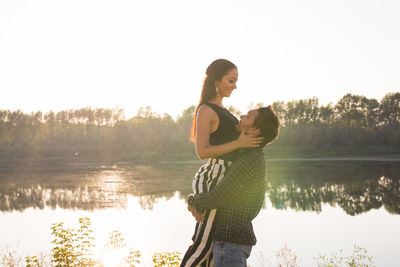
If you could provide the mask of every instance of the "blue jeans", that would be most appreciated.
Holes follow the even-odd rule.
[[[214,241],[213,250],[214,263],[215,267],[247,267],[247,259],[251,252],[252,246],[242,245],[228,242]]]

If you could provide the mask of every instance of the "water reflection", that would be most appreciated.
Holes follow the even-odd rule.
[[[362,163],[346,162],[336,162],[312,163],[299,162],[288,164],[276,163],[273,167],[269,169],[268,178],[268,196],[274,208],[281,209],[289,208],[301,211],[310,211],[321,212],[321,204],[328,203],[333,206],[338,205],[349,215],[354,215],[363,213],[373,209],[377,209],[384,206],[387,211],[394,214],[400,214],[400,165],[391,163],[369,162]]]
[[[162,197],[168,199],[174,196],[175,191],[179,191],[182,197],[186,196],[191,190],[191,179],[200,164],[184,164],[128,165],[77,164],[57,166],[30,166],[22,168],[15,166],[0,166],[0,210],[6,212],[15,210],[20,211],[30,207],[42,209],[45,207],[89,210],[109,208],[126,208],[128,196],[138,196],[140,205],[144,209],[152,209],[157,200]],[[300,211],[311,211],[320,212],[323,204],[328,203],[333,206],[338,205],[348,214],[357,215],[383,206],[389,212],[393,214],[400,214],[400,163],[375,162],[283,162],[276,161],[268,163],[267,178],[268,182],[267,196],[275,209],[292,209]]]
[[[42,209],[46,207],[90,210],[106,208],[126,208],[128,196],[139,196],[140,203],[143,209],[151,209],[156,200],[161,197],[171,198],[177,190],[186,195],[190,190],[190,183],[188,183],[197,167],[183,165],[179,168],[163,164],[157,166],[141,165],[80,165],[60,166],[27,166],[23,168],[16,166],[0,167],[0,211],[21,211],[30,207]]]
[[[30,207],[42,209],[46,207],[50,207],[54,209],[58,207],[69,209],[77,209],[92,210],[101,208],[112,207],[126,208],[127,196],[126,194],[120,194],[118,195],[104,191],[96,190],[89,190],[88,186],[75,188],[74,190],[66,189],[42,188],[39,184],[38,186],[26,187],[22,187],[6,194],[0,193],[0,211],[11,211],[15,210],[20,211]]]

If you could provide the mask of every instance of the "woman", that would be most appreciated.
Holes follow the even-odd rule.
[[[195,194],[207,192],[211,189],[223,178],[224,174],[234,158],[236,149],[247,147],[256,147],[261,143],[263,138],[259,138],[245,135],[244,132],[238,133],[238,120],[223,106],[222,102],[224,97],[229,97],[233,90],[236,89],[236,83],[238,79],[238,71],[236,66],[230,61],[223,59],[219,59],[212,62],[207,69],[202,91],[199,103],[195,111],[191,136],[191,140],[195,142],[196,153],[200,159],[209,159],[206,164],[199,169],[194,178],[192,186]],[[185,254],[181,266],[212,266],[212,256],[210,256],[212,248],[212,227],[215,216],[216,209],[205,211],[203,222],[197,222],[192,244]]]

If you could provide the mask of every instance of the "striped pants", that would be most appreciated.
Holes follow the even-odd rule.
[[[216,213],[216,209],[206,210],[205,213],[204,222],[196,222],[195,232],[193,238],[193,243],[186,252],[180,266],[183,267],[193,267],[195,266],[210,267],[214,266],[212,251],[213,242],[212,241],[213,225]],[[222,180],[227,169],[231,164],[233,162],[225,160],[212,158],[196,172],[192,185],[193,191],[196,195],[203,192],[208,192],[218,183]]]

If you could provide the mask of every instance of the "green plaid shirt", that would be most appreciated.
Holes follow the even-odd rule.
[[[229,168],[222,181],[213,188],[210,192],[188,196],[188,204],[194,206],[198,211],[202,212],[207,209],[217,209],[213,240],[218,241],[230,242],[247,245],[255,245],[256,239],[253,229],[252,221],[258,214],[263,205],[266,184],[265,177],[265,158],[262,148],[249,148],[238,151],[237,157]]]

